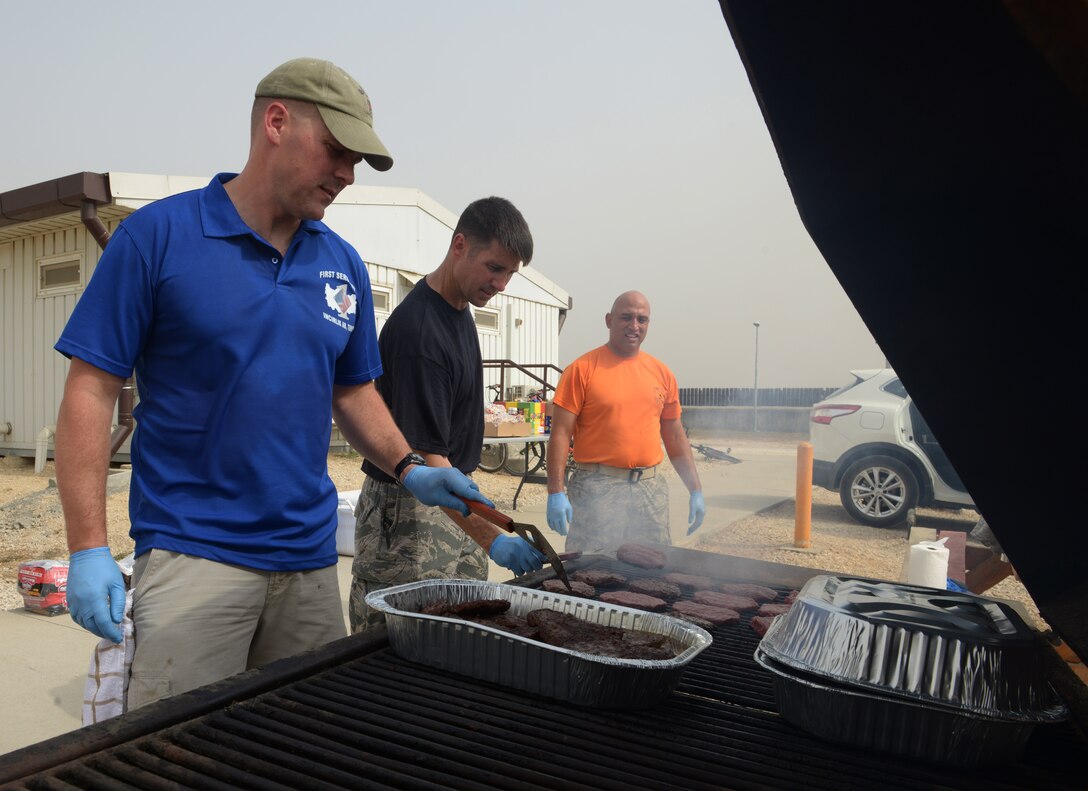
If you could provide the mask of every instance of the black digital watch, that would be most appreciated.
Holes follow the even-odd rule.
[[[424,457],[419,454],[414,452],[410,452],[402,459],[398,462],[394,469],[394,477],[398,483],[401,481],[401,475],[409,465],[427,466]]]

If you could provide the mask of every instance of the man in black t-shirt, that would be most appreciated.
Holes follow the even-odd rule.
[[[428,466],[452,466],[469,475],[478,466],[483,437],[483,387],[482,360],[475,322],[467,305],[481,307],[505,287],[522,264],[529,265],[533,250],[532,236],[521,213],[507,199],[491,197],[470,203],[458,221],[448,251],[440,267],[421,280],[389,317],[380,334],[379,345],[384,372],[376,384],[396,423],[414,451],[422,455]],[[518,575],[542,567],[544,557],[522,538],[506,534],[480,517],[424,505],[379,468],[364,461],[365,480],[356,510],[355,554],[348,614],[353,634],[383,622],[384,616],[364,604],[367,593],[401,583],[430,579],[454,578],[487,580],[489,557]]]

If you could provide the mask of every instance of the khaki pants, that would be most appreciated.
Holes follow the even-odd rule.
[[[136,647],[132,663],[128,702],[129,710],[196,688],[261,665],[317,647],[346,635],[335,566],[304,572],[270,572],[245,568],[155,548],[137,558],[134,570],[133,618]]]
[[[566,486],[572,507],[572,518],[565,544],[565,551],[581,551],[588,554],[610,554],[626,542],[670,545],[669,520],[669,489],[663,475],[635,482],[583,470],[575,470]]]

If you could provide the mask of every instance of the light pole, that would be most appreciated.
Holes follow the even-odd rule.
[[[757,321],[752,323],[755,328],[755,345],[754,368],[753,405],[753,428],[754,432],[758,432],[758,349],[759,347],[758,342],[760,322]]]

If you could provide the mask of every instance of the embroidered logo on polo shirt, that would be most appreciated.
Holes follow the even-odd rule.
[[[325,303],[335,316],[323,311],[323,316],[329,321],[349,331],[353,330],[353,323],[348,323],[348,319],[357,313],[357,295],[346,275],[342,273],[330,270],[324,270],[320,272],[320,277],[327,280],[340,281],[332,283],[326,282],[324,286]]]
[[[326,283],[325,288],[326,304],[339,314],[340,318],[346,319],[350,315],[356,313],[356,297],[347,284],[342,284],[335,289]]]

